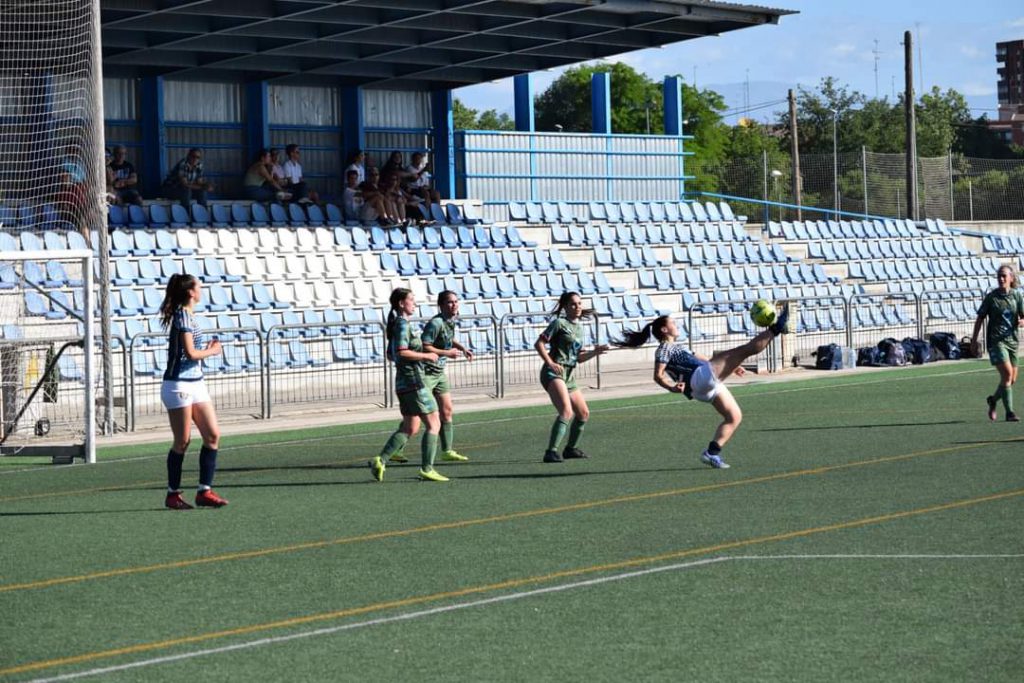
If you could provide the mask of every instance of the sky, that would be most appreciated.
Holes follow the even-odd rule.
[[[870,97],[889,97],[903,89],[903,33],[908,30],[914,35],[914,65],[918,93],[937,86],[942,90],[953,89],[966,96],[973,115],[997,118],[995,43],[1024,39],[1024,1],[1011,0],[781,0],[773,2],[748,3],[779,9],[796,10],[800,14],[781,16],[777,25],[767,25],[611,57],[605,61],[622,61],[659,82],[666,75],[681,74],[687,83],[716,90],[725,97],[733,119],[742,108],[784,99],[788,88],[814,90],[823,78],[833,76],[839,84]],[[456,97],[477,110],[492,109],[511,114],[513,110],[512,78],[455,90]],[[534,94],[540,94],[564,69],[533,74]],[[748,112],[751,117],[761,120],[775,119],[775,105]]]

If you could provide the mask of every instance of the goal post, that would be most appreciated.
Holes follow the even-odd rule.
[[[79,457],[87,463],[95,463],[97,374],[96,369],[96,302],[92,251],[48,249],[36,251],[0,251],[0,455],[48,456],[55,462],[68,462]]]
[[[101,380],[101,432],[113,432],[113,366],[109,301],[110,275],[108,235],[106,228],[108,177],[105,155],[100,0],[16,0],[4,3],[0,26],[0,139],[4,146],[4,162],[0,166],[0,238],[5,240],[0,253],[5,259],[11,250],[46,252],[39,264],[76,257],[52,252],[80,248],[93,253],[88,275],[96,274],[96,292],[91,286],[85,295],[98,304],[100,323],[96,330],[101,359],[94,359],[91,351],[79,360],[89,365],[89,376]],[[12,340],[0,335],[9,355],[24,355],[37,365],[36,352],[27,351],[29,340]],[[29,301],[58,307],[68,289],[30,294]],[[12,331],[22,322],[29,322],[28,330],[38,331],[37,321],[14,316]],[[84,351],[71,346],[62,362],[68,368],[71,357]],[[89,420],[96,420],[94,404],[89,404]],[[21,284],[28,286],[23,295],[37,285],[31,279]],[[83,338],[95,332],[91,324]]]

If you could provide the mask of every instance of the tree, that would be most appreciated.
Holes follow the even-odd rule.
[[[798,140],[801,153],[833,153],[833,126],[836,126],[836,136],[842,144],[849,133],[845,123],[853,114],[855,107],[859,107],[865,103],[866,97],[857,91],[850,92],[845,86],[840,86],[833,77],[822,78],[816,93],[798,87],[797,106]],[[789,125],[788,112],[779,115],[779,123],[788,130]],[[788,146],[790,135],[788,131],[784,140]]]
[[[467,107],[459,98],[453,98],[453,127],[457,130],[471,130],[476,128],[477,110]]]
[[[456,130],[515,130],[515,123],[509,115],[504,113],[500,114],[494,109],[490,109],[478,114],[477,110],[469,107],[456,98],[453,102],[453,125]]]
[[[917,143],[918,155],[922,157],[944,156],[952,149],[957,136],[956,126],[964,124],[971,120],[969,108],[963,95],[951,89],[943,93],[934,85],[931,91],[922,95],[920,101],[915,110],[917,133]]]
[[[611,128],[614,133],[635,134],[646,133],[649,125],[651,134],[663,134],[663,96],[659,84],[625,64],[616,62],[611,64],[585,65],[568,69],[535,99],[536,126],[539,131],[556,131],[560,125],[565,132],[589,132],[593,129],[591,111],[591,76],[596,73],[610,73]]]

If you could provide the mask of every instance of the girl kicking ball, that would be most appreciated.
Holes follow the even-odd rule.
[[[669,316],[660,316],[638,331],[624,331],[625,339],[611,342],[616,346],[632,349],[641,346],[653,335],[660,343],[655,355],[654,382],[669,391],[682,394],[688,398],[711,404],[722,418],[711,441],[701,455],[701,461],[710,467],[722,469],[730,467],[721,456],[722,450],[742,421],[742,412],[734,397],[724,383],[725,379],[734,373],[743,375],[741,364],[745,359],[762,352],[776,336],[788,331],[789,308],[787,304],[771,326],[743,345],[716,353],[710,359],[694,353],[682,343],[677,343],[678,331],[675,321]]]

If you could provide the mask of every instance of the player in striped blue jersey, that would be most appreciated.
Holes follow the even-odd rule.
[[[222,350],[219,340],[213,338],[207,343],[193,313],[194,305],[201,300],[201,285],[196,277],[186,274],[175,274],[170,277],[160,309],[161,324],[168,332],[168,358],[161,388],[161,399],[168,412],[174,443],[167,456],[168,488],[165,506],[171,509],[184,510],[193,508],[181,498],[180,488],[183,462],[190,441],[191,429],[193,422],[200,432],[203,442],[199,457],[200,472],[199,485],[195,500],[196,505],[203,507],[220,507],[229,503],[212,490],[219,444],[219,428],[216,413],[203,379],[202,359],[221,354]]]
[[[721,451],[742,421],[742,410],[723,381],[730,375],[744,373],[741,363],[747,358],[761,353],[776,336],[788,331],[789,308],[787,304],[774,324],[743,345],[728,350],[717,352],[710,358],[694,353],[683,344],[675,342],[679,335],[675,321],[669,316],[661,316],[638,331],[624,331],[624,339],[612,342],[616,347],[640,347],[653,335],[660,343],[655,355],[654,382],[672,392],[681,393],[689,399],[710,403],[722,417],[713,438],[701,455],[701,461],[710,467],[724,469],[730,466],[721,458]]]

